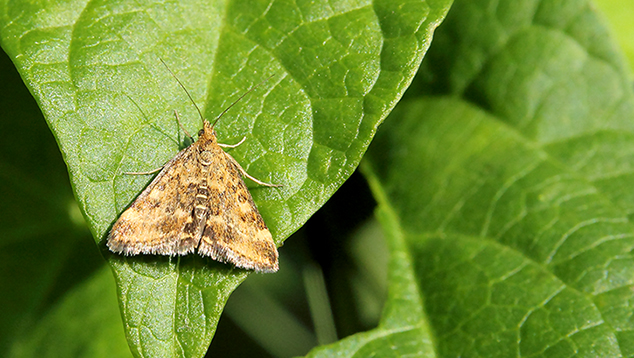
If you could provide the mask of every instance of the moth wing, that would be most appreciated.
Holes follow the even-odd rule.
[[[200,174],[200,168],[195,157],[197,152],[195,143],[180,152],[164,166],[161,171],[141,194],[137,198],[131,206],[123,212],[112,228],[107,240],[107,245],[111,251],[127,255],[146,254],[174,255],[179,254],[183,255],[194,251],[197,244],[184,230],[187,224],[193,222],[192,209],[198,185],[196,181]]]
[[[199,255],[208,256],[218,261],[231,263],[237,267],[265,272],[274,272],[278,270],[278,251],[270,233],[257,209],[249,192],[243,180],[242,175],[234,159],[228,154],[223,151],[224,156],[219,165],[226,166],[226,169],[220,168],[210,170],[208,182],[210,192],[209,199],[209,206],[210,210],[198,249]]]

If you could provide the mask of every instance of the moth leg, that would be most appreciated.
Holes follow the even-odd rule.
[[[176,109],[175,111],[174,109],[174,113],[177,120],[177,122],[179,126],[187,136],[188,137],[189,137],[192,142],[194,141],[193,138],[183,126],[181,123],[180,118]]]
[[[266,186],[269,187],[282,187],[283,185],[267,183],[259,180],[253,177],[246,172],[241,166],[232,156],[227,153],[225,153],[236,165],[239,170],[241,171],[242,175],[250,179],[256,183],[260,185]]]
[[[235,144],[229,145],[231,144],[226,144],[218,143],[219,146],[225,148],[235,148],[242,144],[246,139],[246,135],[244,138],[237,143]]]
[[[157,172],[158,172],[164,168],[164,166],[162,166],[158,168],[150,171],[144,172],[124,172],[124,174],[129,175],[144,175],[153,174]]]

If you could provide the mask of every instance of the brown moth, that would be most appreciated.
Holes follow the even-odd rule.
[[[242,178],[243,174],[262,185],[277,186],[260,182],[249,176],[233,158],[220,147],[212,124],[203,119],[203,126],[198,135],[198,139],[165,164],[160,172],[128,209],[124,211],[112,228],[107,240],[107,246],[112,252],[128,255],[146,254],[165,255],[184,255],[195,252],[221,262],[230,263],[240,268],[251,269],[262,272],[274,272],[278,270],[278,253],[271,235],[256,207]],[[234,104],[247,94],[250,90],[237,100]]]

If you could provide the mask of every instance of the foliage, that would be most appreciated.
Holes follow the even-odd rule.
[[[251,276],[233,295],[224,312],[273,356],[300,354],[319,343],[307,356],[423,356],[427,357],[588,356],[629,356],[634,350],[630,324],[633,278],[630,171],[632,99],[631,74],[595,8],[588,1],[456,1],[419,69],[420,63],[451,3],[439,0],[311,3],[302,1],[150,2],[106,1],[3,2],[1,7],[1,44],[37,103],[51,131],[44,127],[36,106],[13,72],[2,71],[2,134],[0,153],[2,265],[0,284],[3,288],[0,348],[8,356],[170,356],[197,357],[205,355],[228,298],[250,273],[194,256],[175,259],[156,257],[121,257],[108,253],[103,241],[114,220],[152,178],[122,174],[158,168],[188,143],[172,116],[176,108],[190,134],[201,126],[194,107],[158,59],[162,58],[185,84],[207,118],[213,118],[248,88],[270,76],[274,76],[223,116],[217,127],[222,142],[247,141],[230,153],[256,178],[285,185],[277,190],[249,185],[255,200],[279,245],[308,221],[352,174],[374,138],[361,167],[372,194],[366,193],[355,176],[282,250],[280,274]],[[332,324],[322,319],[325,299],[318,300],[321,276],[311,260],[317,260],[324,271],[338,333],[348,337],[335,342]],[[312,333],[304,319],[291,313],[297,300],[309,302],[316,334]],[[365,195],[374,197],[378,222],[362,224],[368,205],[351,206]],[[384,233],[389,255],[385,280],[382,276],[380,232]],[[235,356],[245,348],[232,337],[223,341]],[[357,303],[356,319],[343,313],[351,303]],[[384,282],[388,285],[382,314],[378,313]],[[396,109],[386,118],[418,72],[418,76]],[[311,241],[311,256],[296,242]],[[105,257],[116,280],[103,266],[98,251]],[[305,282],[308,298],[303,297],[298,282]]]

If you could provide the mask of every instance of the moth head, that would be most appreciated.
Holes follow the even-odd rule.
[[[216,132],[213,127],[213,125],[208,122],[209,121],[204,120],[203,128],[198,132],[198,136],[199,140],[210,141],[214,143],[218,142],[217,141],[216,136]]]

